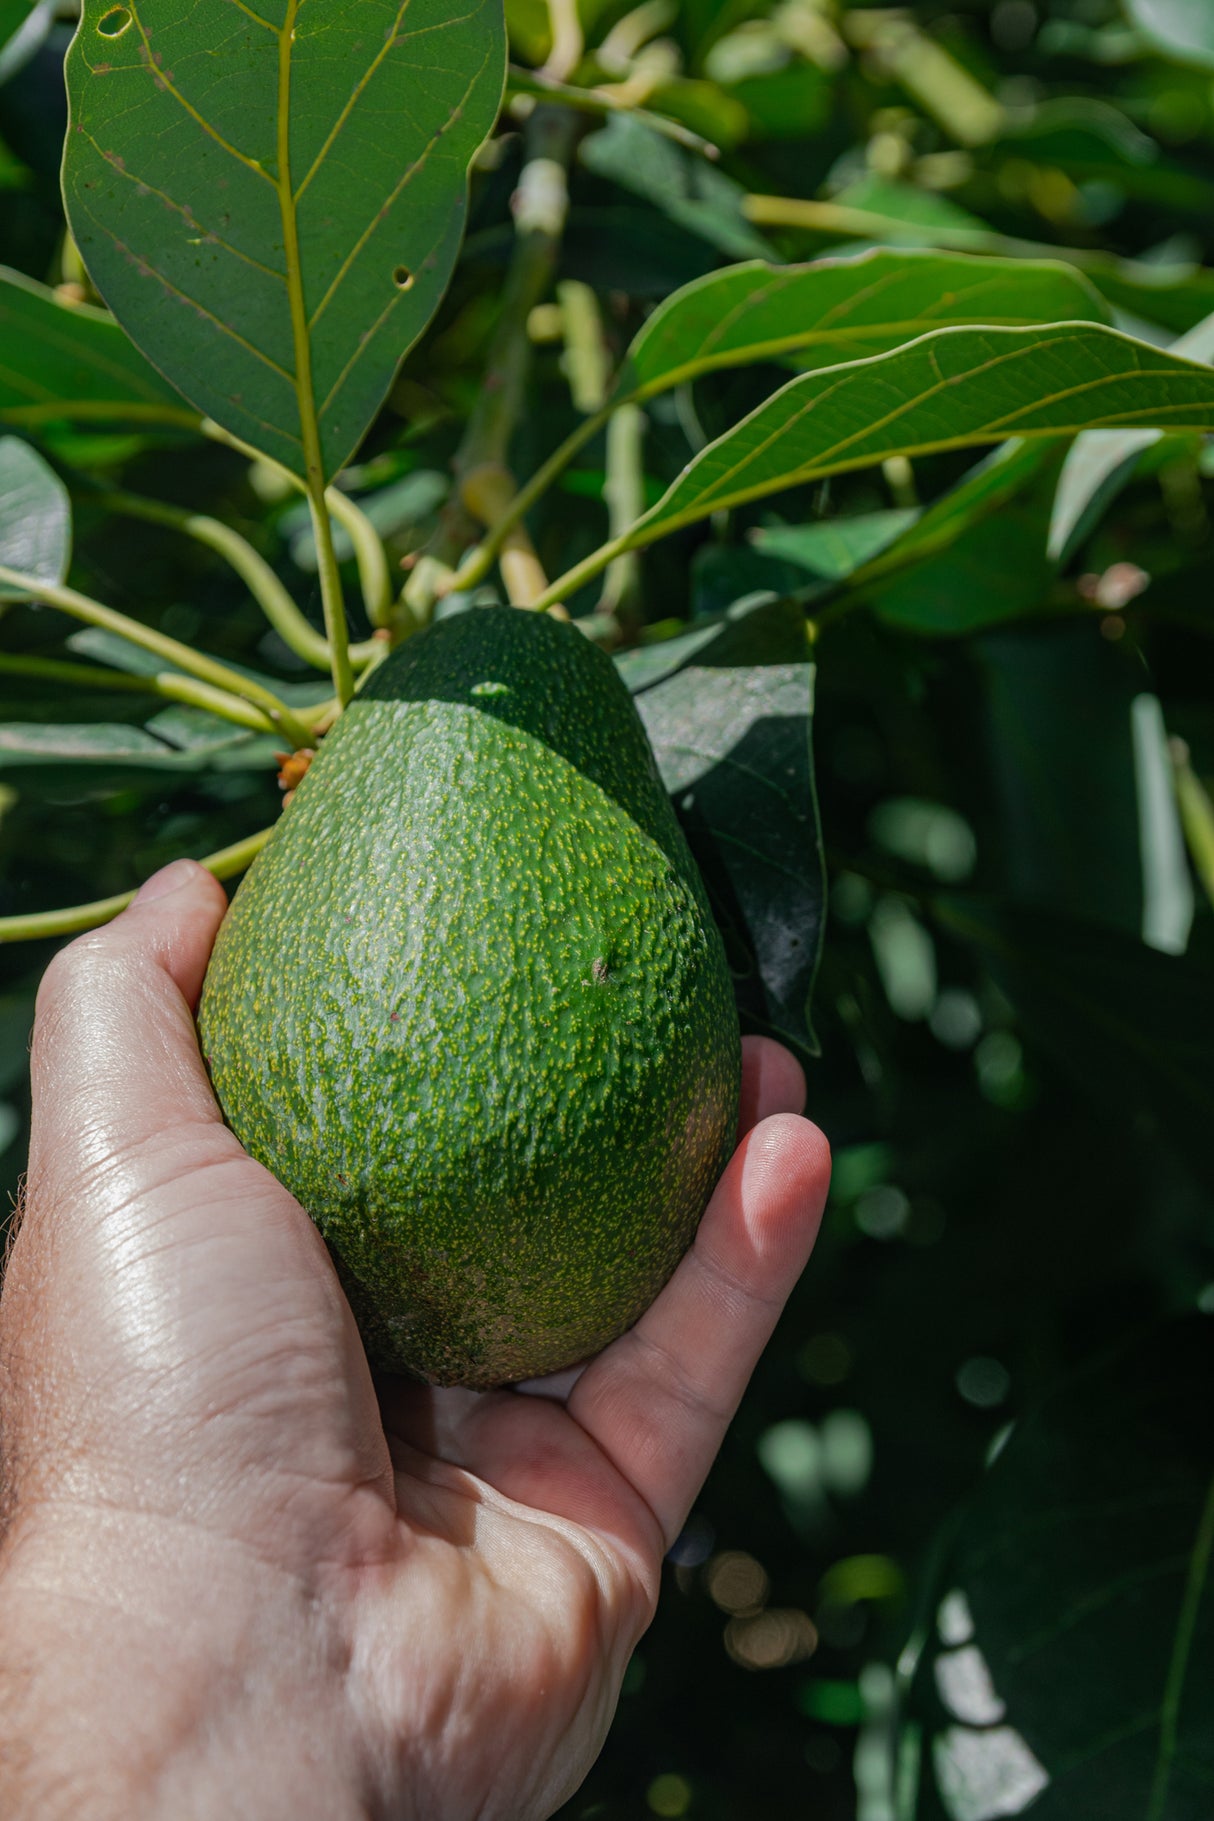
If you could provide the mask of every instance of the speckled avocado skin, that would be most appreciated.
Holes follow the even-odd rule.
[[[217,940],[200,1007],[201,1042],[225,1116],[241,1140],[303,1203],[328,1242],[374,1363],[440,1384],[497,1385],[558,1369],[590,1355],[634,1322],[665,1282],[689,1242],[735,1137],[740,1067],[738,1024],[722,943],[632,702],[608,658],[573,627],[515,609],[479,609],[445,620],[397,650],[340,718],[237,894]]]

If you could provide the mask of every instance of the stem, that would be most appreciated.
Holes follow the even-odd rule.
[[[353,547],[365,609],[372,625],[377,628],[389,626],[394,600],[393,582],[383,541],[371,520],[352,499],[336,486],[330,486],[324,495],[328,511],[345,529]],[[364,647],[353,647],[350,652],[361,651]]]
[[[444,511],[438,532],[426,556],[451,571],[477,539],[477,528],[463,496],[464,485],[481,470],[503,471],[514,488],[507,460],[513,432],[524,408],[531,349],[527,320],[552,280],[568,208],[567,170],[580,128],[577,122],[561,109],[537,107],[526,125],[526,155],[514,201],[516,236],[501,307],[478,400],[465,429],[453,463],[457,484],[456,500]],[[424,598],[427,584],[439,571],[418,564],[404,593],[415,613],[426,614],[433,604]],[[477,552],[476,578],[486,575],[504,540],[504,532],[485,561]],[[512,512],[511,523],[516,524],[522,512]],[[456,585],[453,577],[443,591]]]
[[[541,73],[560,82],[566,80],[581,60],[583,53],[583,33],[576,0],[546,0],[552,41],[550,52]]]
[[[137,894],[132,890],[104,899],[56,911],[18,915],[0,919],[0,943],[70,935],[96,927],[111,920],[129,905]],[[271,826],[230,846],[202,858],[199,863],[219,879],[226,879],[246,869],[274,833]]]
[[[513,496],[504,514],[480,544],[471,551],[458,568],[450,585],[451,589],[467,589],[477,585],[489,572],[508,533],[543,494],[576,454],[605,426],[620,400],[580,423]]]
[[[1170,743],[1178,806],[1191,860],[1209,899],[1214,905],[1214,805],[1203,784],[1192,768],[1187,744],[1176,737]]]
[[[245,583],[275,630],[295,654],[318,669],[327,670],[330,664],[328,643],[307,621],[274,570],[238,532],[214,518],[185,511],[177,507],[122,492],[103,494],[98,503],[123,515],[166,526],[179,531],[222,556]]]
[[[566,601],[582,585],[600,573],[631,548],[640,547],[640,543],[634,546],[626,534],[609,540],[554,581],[541,596],[532,603],[535,610],[543,611]],[[664,527],[663,532],[655,533],[655,538],[664,534]],[[649,538],[640,542],[655,541]]]
[[[112,632],[219,691],[249,703],[261,711],[272,730],[281,732],[297,746],[310,744],[311,733],[304,723],[270,690],[185,645],[134,620],[66,586],[47,582],[0,565],[0,581],[39,601],[84,622]]]
[[[353,693],[353,676],[349,653],[348,631],[339,570],[333,545],[331,524],[323,486],[313,484],[310,478],[307,493],[312,520],[334,691],[342,707],[348,703]]]
[[[566,280],[557,285],[557,296],[561,312],[564,347],[563,365],[575,408],[579,413],[592,414],[602,408],[609,390],[610,367],[597,297],[592,288],[580,281]]]
[[[638,105],[624,93],[616,93],[617,88],[623,90],[626,85],[600,85],[590,90],[568,85],[545,75],[542,71],[534,71],[509,65],[507,97],[527,96],[601,118],[619,112],[630,113],[650,128],[713,161],[719,158],[719,148],[709,140],[677,121]]]
[[[639,404],[621,404],[608,423],[604,499],[608,509],[610,537],[620,536],[645,510],[643,452],[646,417]],[[633,551],[618,556],[608,567],[597,611],[611,615],[613,619],[628,618],[633,614],[639,588],[639,560]]]
[[[514,606],[531,607],[548,586],[547,577],[525,527],[516,524],[503,541],[500,553],[500,569],[509,602]],[[469,510],[487,523],[495,523],[508,504],[513,492],[513,480],[508,470],[503,468],[485,467],[475,471],[466,479],[463,490],[464,503]]]
[[[517,236],[504,289],[501,313],[492,339],[486,373],[455,462],[457,478],[487,463],[506,467],[510,441],[524,405],[530,353],[527,319],[550,285],[568,209],[567,168],[573,152],[577,129],[559,110],[538,107],[527,126],[525,159],[513,205]]]
[[[353,545],[368,617],[377,628],[385,623],[392,604],[392,582],[382,542],[369,518],[350,497],[335,486],[329,486],[324,495],[330,514],[344,525]],[[301,493],[308,494],[307,484],[288,467],[242,440],[211,419],[204,419],[199,427],[207,438],[233,449],[252,461],[268,467]],[[369,662],[376,645],[370,640],[347,647],[352,666]],[[322,668],[329,668],[331,661],[327,643]]]
[[[147,676],[33,656],[0,654],[0,674],[26,675],[68,685],[155,696],[204,709],[234,724],[260,732],[267,731],[267,713],[226,691],[174,672],[161,672]]]

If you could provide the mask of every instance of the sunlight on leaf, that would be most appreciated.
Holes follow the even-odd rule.
[[[458,14],[441,0],[345,0],[304,8],[300,0],[268,0],[264,8],[202,0],[183,11],[168,0],[136,0],[122,8],[88,0],[67,64],[71,118],[63,185],[73,235],[99,289],[135,341],[204,413],[303,477],[330,479],[356,447],[391,383],[400,358],[425,328],[448,282],[462,235],[469,161],[494,122],[506,72],[501,0],[471,0]]]

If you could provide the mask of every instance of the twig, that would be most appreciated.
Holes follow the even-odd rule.
[[[171,665],[226,694],[240,698],[260,710],[271,731],[280,731],[298,747],[310,743],[311,731],[271,690],[181,643],[62,584],[54,584],[0,565],[0,583],[13,587],[30,598],[53,607],[84,622],[111,632],[167,661]]]
[[[26,914],[0,918],[0,943],[70,935],[96,927],[111,920],[129,905],[137,894],[132,890],[103,899],[57,911]],[[203,858],[198,862],[220,880],[229,878],[246,869],[274,833],[272,826]]]
[[[276,573],[245,538],[219,520],[125,492],[101,494],[96,502],[112,512],[175,529],[222,556],[242,579],[262,609],[269,623],[295,654],[318,669],[329,670],[329,652],[326,640],[309,624]]]
[[[267,713],[225,690],[174,672],[160,672],[142,676],[122,671],[21,654],[0,654],[0,675],[24,675],[69,686],[150,695],[204,709],[236,725],[260,732],[279,730],[267,727]]]
[[[382,541],[368,517],[351,498],[334,485],[324,491],[324,501],[329,513],[343,525],[351,539],[359,572],[360,587],[368,617],[377,628],[387,624],[392,606],[392,585]],[[211,419],[204,419],[200,426],[202,433],[210,439],[232,448],[250,460],[271,469],[297,491],[309,495],[307,484],[290,469],[242,440]],[[367,661],[370,655],[370,641],[349,648],[350,663]],[[330,667],[329,649],[326,642],[326,667]],[[318,570],[320,566],[320,541],[317,537]],[[325,587],[322,576],[322,600]]]

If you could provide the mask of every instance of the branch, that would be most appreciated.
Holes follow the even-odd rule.
[[[426,554],[429,561],[416,566],[405,590],[405,600],[421,618],[432,610],[436,581],[453,568],[478,537],[478,529],[463,493],[471,477],[474,491],[485,470],[504,474],[512,493],[514,484],[508,465],[509,446],[524,405],[531,346],[527,326],[530,313],[548,289],[554,275],[568,207],[567,171],[580,129],[568,111],[537,106],[526,126],[524,164],[513,203],[516,237],[482,387],[453,462],[457,485],[455,500],[444,510],[435,539]]]

